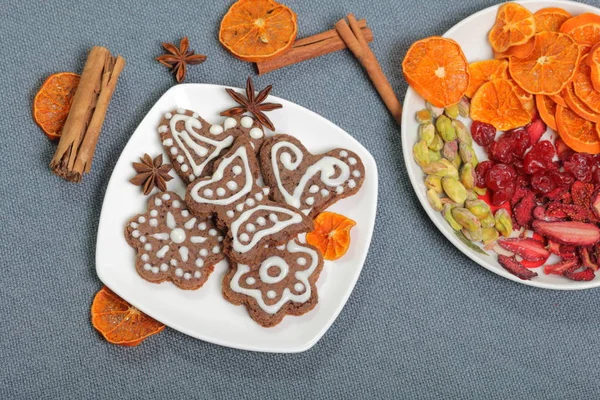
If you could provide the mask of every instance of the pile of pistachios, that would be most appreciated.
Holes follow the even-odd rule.
[[[424,183],[427,188],[427,198],[432,208],[440,212],[452,228],[472,242],[481,242],[485,245],[495,242],[500,234],[507,237],[512,233],[512,220],[506,209],[499,209],[494,215],[486,202],[479,199],[477,195],[484,195],[487,189],[477,187],[475,183],[475,168],[478,163],[470,133],[458,117],[469,117],[469,103],[466,98],[457,104],[444,109],[436,107],[427,102],[426,108],[416,113],[416,118],[420,125],[418,131],[420,140],[413,146],[413,158],[427,176]]]

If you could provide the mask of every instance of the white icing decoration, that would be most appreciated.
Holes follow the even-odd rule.
[[[169,263],[173,266],[177,266],[178,263],[176,259],[171,259]]]
[[[158,131],[160,133],[166,133],[168,131],[168,127],[165,125],[161,125],[163,126],[159,126]]]
[[[315,194],[313,193],[317,193],[319,191],[319,187],[317,185],[313,185],[309,188],[309,192]]]
[[[164,117],[167,119],[171,119],[172,118],[172,114],[170,112],[166,112],[168,113],[165,113]]]
[[[163,258],[165,256],[169,249],[169,247],[168,245],[164,245],[158,252],[157,250],[156,256],[159,258]]]
[[[217,235],[217,231],[214,229],[210,229],[209,231],[209,235],[211,236],[215,236]]]
[[[158,199],[160,198],[155,198],[154,202],[156,206],[161,206],[162,204],[162,200]]]
[[[214,125],[210,127],[209,132],[213,135],[220,135],[224,130],[222,126],[218,125]]]
[[[266,294],[269,299],[274,299],[276,296],[276,292],[273,290],[268,290]]]
[[[186,272],[184,275],[184,279],[186,280],[190,280],[192,275],[191,274]]]
[[[209,256],[208,255],[208,250],[206,249],[201,249],[199,252],[199,254],[203,257]]]
[[[204,266],[204,262],[203,259],[199,258],[197,259],[196,259],[195,263],[196,267],[201,268]]]
[[[308,214],[311,212],[312,208],[307,208],[309,209],[304,209],[300,211],[305,215],[308,216]]]
[[[197,118],[195,119],[199,118],[199,114],[195,112],[192,114],[193,118]]]
[[[166,222],[167,226],[171,229],[177,228],[176,227],[176,223],[173,214],[170,212],[167,213]]]
[[[355,165],[357,164],[357,160],[353,157],[350,157],[348,160],[349,164],[351,165]]]
[[[181,268],[177,268],[175,272],[175,275],[179,277],[181,277],[183,274],[183,270]]]
[[[262,188],[263,193],[265,196],[269,194],[270,193],[270,189],[269,187],[266,187]]]
[[[158,220],[154,218],[153,218],[149,220],[149,225],[153,227],[157,227],[158,225]]]
[[[152,267],[151,266],[150,264],[146,263],[147,264],[144,264],[143,268],[145,269],[143,270],[150,271]]]
[[[226,190],[225,189],[220,187],[221,188],[217,188],[216,192],[218,196],[224,196],[226,194]]]
[[[287,191],[282,183],[278,163],[278,158],[283,167],[290,171],[297,170],[302,161],[304,156],[301,150],[295,145],[286,141],[281,141],[272,146],[271,154],[272,167],[276,183],[287,204],[297,208],[301,207],[301,197],[309,180],[318,173],[321,181],[324,185],[335,187],[343,184],[350,177],[350,170],[348,165],[344,162],[334,157],[326,156],[320,159],[312,165],[308,167],[300,179],[292,194]],[[292,155],[287,151],[291,151],[294,155],[296,161],[292,162]],[[279,157],[278,152],[283,148],[285,149]]]
[[[141,225],[142,224],[146,222],[146,218],[144,216],[140,216],[138,219],[138,221]]]
[[[227,130],[236,126],[237,126],[237,122],[235,118],[228,117],[224,122],[224,126],[225,130]]]
[[[246,279],[246,283],[249,285],[254,285],[256,283],[256,279],[252,277],[247,277]]]
[[[245,243],[249,242],[250,238],[248,234],[244,233],[243,233],[239,236],[239,240],[242,242],[246,242]]]
[[[241,203],[236,205],[236,209],[239,213],[240,212],[242,211],[244,207],[244,203]]]
[[[208,188],[204,190],[203,195],[207,198],[209,198],[213,196],[213,190]]]
[[[248,158],[246,146],[241,146],[232,154],[228,157],[224,157],[221,161],[217,169],[210,180],[202,181],[193,186],[190,192],[192,199],[198,203],[221,205],[226,205],[233,204],[238,200],[248,194],[251,190],[253,181]],[[244,165],[245,177],[245,181],[244,185],[240,191],[227,198],[221,198],[213,200],[200,196],[199,193],[202,188],[215,182],[217,182],[223,179],[225,169],[229,167],[235,159],[240,159]],[[229,181],[227,184],[229,188]]]
[[[150,212],[150,216],[153,217],[157,217],[158,215],[158,211],[156,210],[151,210]]]
[[[189,211],[187,210],[182,210],[181,212],[181,216],[184,217],[188,217],[189,215]]]
[[[248,207],[253,207],[255,204],[255,200],[251,198],[248,198],[246,201],[246,205],[250,206]]]
[[[159,272],[159,268],[157,267],[152,267],[152,273],[157,274]]]
[[[144,248],[147,252],[148,251],[152,250],[152,245],[150,243],[146,243],[144,246]]]
[[[207,224],[204,222],[203,222],[199,224],[198,227],[199,230],[205,230],[207,228]]]
[[[171,231],[170,236],[171,240],[175,243],[179,244],[184,242],[186,238],[186,236],[185,231],[181,228],[176,228]]]
[[[165,202],[166,201],[170,200],[170,195],[168,193],[164,193],[162,196],[162,198]]]
[[[281,207],[268,205],[259,205],[254,208],[246,211],[240,215],[238,219],[232,222],[230,227],[233,240],[232,246],[233,250],[239,253],[245,253],[251,250],[263,238],[280,232],[289,226],[300,223],[303,221],[302,215]],[[245,226],[252,216],[259,211],[270,211],[269,219],[275,224],[273,226],[256,232],[249,243],[245,244],[240,243],[241,234],[239,238],[238,235],[241,226]],[[288,215],[290,218],[284,221],[279,221],[275,212],[276,212]]]
[[[141,236],[139,239],[141,243],[145,243],[147,240],[146,236]]]
[[[180,168],[181,170],[181,171],[185,173],[186,172],[190,169],[188,167],[185,163],[183,166],[182,164]]]
[[[312,206],[314,203],[314,198],[312,197],[307,197],[305,201],[307,205]]]
[[[216,246],[214,247],[213,247],[212,251],[214,254],[218,254],[222,251],[221,250],[220,246]]]
[[[257,223],[262,226],[266,225],[266,219],[263,217],[258,217],[257,219]]]
[[[230,181],[226,183],[227,188],[233,191],[237,190],[238,186],[236,182],[234,181]]]
[[[168,264],[164,263],[162,263],[160,267],[160,270],[164,272],[166,272],[169,268]]]
[[[168,147],[172,146],[173,144],[173,140],[170,138],[163,140],[163,146]]]
[[[135,229],[138,228],[139,224],[138,226],[138,223],[134,222],[131,222],[130,225],[130,227]]]
[[[252,128],[249,132],[250,137],[254,139],[259,139],[263,137],[263,132],[260,128],[256,127],[254,128]]]
[[[186,156],[195,176],[201,176],[207,164],[214,159],[226,148],[230,146],[234,140],[234,136],[229,136],[220,141],[216,141],[200,135],[194,129],[201,129],[203,124],[196,118],[185,115],[178,115],[170,120],[170,126],[173,137]],[[200,157],[207,157],[201,164],[197,164],[190,151],[192,151]],[[197,143],[194,139],[215,147],[210,155],[207,148]],[[177,124],[180,120],[185,122],[185,129],[181,132],[176,129]]]
[[[304,286],[303,284],[298,282],[294,285],[294,289],[298,292],[302,292],[304,290]]]
[[[196,176],[192,174],[191,173],[188,177],[188,178],[190,181],[194,181],[196,178]]]
[[[174,155],[178,154],[178,150],[177,147],[171,147],[170,152],[173,156]]]
[[[190,239],[191,243],[198,244],[204,243],[207,239],[207,238],[200,236],[191,236]]]
[[[357,170],[355,170],[352,172],[352,176],[356,178],[359,178],[361,176],[361,172]]]
[[[172,206],[175,208],[180,208],[181,206],[181,202],[177,200],[176,200],[172,202]]]
[[[183,262],[187,262],[188,261],[189,251],[187,247],[183,246],[180,248],[179,249],[179,253]]]
[[[276,250],[277,249],[281,251],[285,250],[286,245],[284,244],[285,245],[276,246]]]
[[[256,184],[261,187],[265,186],[264,185],[264,181],[262,177],[263,176],[259,176],[256,180]]]
[[[238,165],[236,165],[232,167],[232,171],[236,176],[242,173],[242,167]]]
[[[184,224],[184,227],[189,230],[193,228],[196,222],[196,218],[192,218]]]
[[[330,194],[328,190],[326,189],[322,189],[320,192],[321,196],[326,197]]]
[[[177,162],[182,163],[183,163],[185,159],[182,155],[178,155],[176,158]]]
[[[244,288],[239,285],[241,277],[250,271],[250,266],[238,263],[236,272],[230,283],[230,288],[235,292],[247,295],[255,299],[260,308],[267,313],[274,314],[280,310],[282,306],[289,301],[297,303],[304,303],[310,300],[312,293],[309,281],[310,277],[316,269],[318,265],[319,257],[316,251],[311,248],[302,246],[290,240],[287,245],[287,250],[292,253],[305,253],[311,258],[311,265],[305,270],[295,272],[294,276],[299,282],[294,286],[295,290],[298,283],[302,284],[306,290],[299,294],[293,294],[289,288],[285,287],[278,302],[272,305],[267,305],[262,297],[262,293],[260,289],[256,289]],[[251,285],[254,283],[249,283],[247,277],[246,284]]]
[[[255,225],[251,223],[248,223],[246,226],[246,231],[250,232],[254,232],[256,229]]]
[[[298,265],[305,266],[307,262],[306,258],[303,257],[299,257],[296,261]]]
[[[344,150],[340,151],[339,155],[344,158],[347,157],[348,157],[348,152]]]
[[[222,236],[218,236],[218,241],[221,242],[223,241],[224,237]]]
[[[146,262],[150,259],[149,258],[148,254],[144,254],[141,256],[141,260],[145,262]]]
[[[261,201],[264,199],[264,195],[260,192],[259,192],[255,194],[255,199],[260,202]]]
[[[240,122],[243,128],[249,128],[253,125],[253,121],[254,122],[252,118],[247,116],[241,118]]]
[[[229,218],[233,218],[235,214],[236,213],[232,210],[228,210],[226,213],[227,217]]]
[[[178,108],[177,111],[177,113],[181,114],[185,114],[185,109],[181,108]]]
[[[349,182],[348,180],[348,184],[349,188],[353,189],[354,188],[356,187],[356,182],[354,180],[350,180]]]
[[[336,193],[339,194],[343,193],[344,189],[342,186],[338,186],[336,189]]]
[[[135,230],[131,232],[132,237],[137,238],[141,237],[140,236],[140,232],[137,230]]]
[[[195,273],[194,271],[194,277],[198,279],[199,278],[201,277],[201,273],[200,271],[196,271]]]

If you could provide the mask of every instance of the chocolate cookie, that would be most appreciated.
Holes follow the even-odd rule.
[[[165,114],[158,128],[162,143],[171,160],[173,166],[177,173],[186,183],[191,183],[195,178],[211,175],[213,164],[234,142],[237,137],[248,137],[254,150],[258,151],[264,139],[264,134],[259,123],[249,116],[237,117],[230,117],[224,120],[223,125],[212,125],[203,119],[195,112],[181,108]]]
[[[216,163],[212,177],[198,179],[188,186],[186,194],[186,201],[192,213],[198,215],[217,214],[217,218],[228,228],[225,241],[227,253],[235,262],[250,263],[263,259],[268,250],[265,246],[275,246],[283,244],[294,238],[300,233],[311,231],[313,227],[313,222],[297,210],[287,205],[271,201],[257,181],[260,175],[258,164],[250,142],[247,137],[240,137],[226,155]]]
[[[285,203],[298,209],[312,218],[339,200],[357,193],[363,184],[365,173],[364,166],[359,156],[350,150],[338,148],[323,154],[313,155],[305,148],[299,140],[289,135],[279,134],[266,140],[259,152],[261,168],[264,180],[272,189],[271,195],[274,200]]]
[[[315,284],[323,267],[323,260],[321,255],[314,247],[291,240],[287,244],[274,248],[270,248],[269,256],[261,261],[247,264],[232,264],[230,271],[224,278],[222,287],[224,298],[236,305],[245,305],[250,315],[256,322],[265,327],[271,327],[280,323],[286,315],[302,315],[314,308],[318,301],[318,296]]]
[[[152,196],[148,201],[146,213],[137,215],[128,222],[125,229],[125,236],[128,244],[137,250],[136,261],[136,270],[142,278],[153,283],[158,283],[169,280],[182,289],[191,290],[200,288],[206,281],[214,269],[214,265],[224,258],[222,249],[224,238],[221,232],[215,226],[211,218],[199,218],[190,214],[181,198],[175,192],[162,192]]]

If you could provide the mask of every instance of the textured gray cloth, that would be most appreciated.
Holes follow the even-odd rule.
[[[194,49],[210,56],[206,63],[189,69],[188,81],[242,86],[254,67],[231,57],[217,42],[217,29],[230,1],[0,1],[0,87],[0,139],[2,183],[0,321],[0,397],[4,399],[161,398],[276,398],[486,398],[600,398],[600,349],[598,290],[563,292],[535,289],[506,280],[476,265],[452,246],[428,219],[412,190],[401,155],[400,134],[356,60],[347,52],[340,52],[256,78],[257,88],[272,82],[275,94],[320,113],[353,135],[375,155],[380,173],[380,199],[375,232],[364,270],[348,303],[330,330],[309,352],[290,355],[263,354],[234,350],[209,344],[168,329],[135,348],[114,347],[102,339],[90,325],[89,305],[101,285],[94,272],[95,239],[103,196],[114,165],[129,136],[156,100],[175,83],[164,67],[153,60],[161,52],[160,41],[175,41],[187,34]],[[31,101],[46,75],[59,71],[80,71],[92,45],[104,45],[128,61],[109,109],[92,170],[80,185],[70,184],[51,174],[48,165],[56,145],[48,141],[31,118]],[[403,97],[406,87],[401,72],[401,60],[410,43],[419,38],[440,34],[472,13],[495,3],[491,0],[455,1],[285,0],[298,14],[301,36],[323,31],[348,12],[367,19],[376,37],[372,46],[397,93]]]

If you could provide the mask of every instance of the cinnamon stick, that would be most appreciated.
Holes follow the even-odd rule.
[[[314,58],[347,48],[345,43],[335,29],[331,30],[297,40],[292,47],[292,48],[282,55],[272,60],[256,63],[258,74],[262,75],[287,66]],[[366,19],[356,21],[362,36],[366,42],[371,42],[373,39],[372,31],[367,27]]]
[[[89,52],[73,102],[62,131],[61,138],[54,156],[50,163],[51,170],[57,175],[71,182],[80,182],[83,174],[90,171],[92,160],[109,103],[116,86],[119,76],[125,66],[125,61],[121,56],[113,57],[106,47],[96,46]]]
[[[399,124],[401,120],[402,106],[383,71],[375,55],[369,47],[367,42],[363,37],[360,27],[352,13],[347,16],[350,26],[344,18],[335,24],[335,28],[344,42],[366,71],[377,91],[391,114]]]

